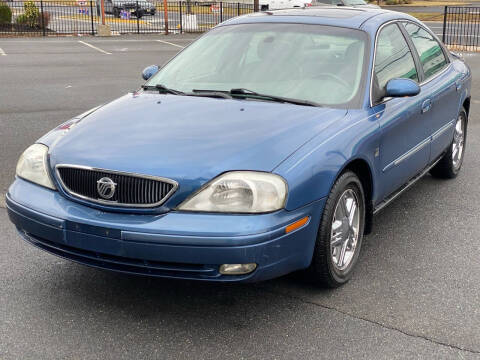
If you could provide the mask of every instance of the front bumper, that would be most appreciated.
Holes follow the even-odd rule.
[[[86,265],[133,274],[214,281],[258,281],[277,277],[308,266],[311,260],[321,212],[324,204],[323,199],[293,211],[284,210],[269,214],[253,215],[236,215],[171,212],[159,215],[147,215],[104,212],[69,200],[58,193],[17,178],[10,188],[6,200],[9,217],[25,240],[48,252]],[[258,264],[256,271],[246,275],[223,275],[218,272],[220,264],[253,263]],[[290,233],[285,233],[286,226],[306,216],[310,216],[310,221],[303,227]]]

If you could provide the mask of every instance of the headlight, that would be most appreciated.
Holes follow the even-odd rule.
[[[285,180],[276,174],[248,171],[233,171],[222,175],[214,179],[206,185],[195,194],[183,202],[178,208],[178,210],[209,212],[242,213],[260,213],[271,212],[283,208],[287,193],[287,186]]]
[[[47,168],[47,157],[48,147],[42,144],[35,144],[27,148],[20,157],[17,164],[16,171],[17,176],[35,183],[55,190],[55,186],[51,180]]]

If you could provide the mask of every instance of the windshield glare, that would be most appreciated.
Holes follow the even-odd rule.
[[[329,26],[293,24],[271,24],[262,23],[224,26],[214,29],[195,42],[173,59],[146,84],[154,86],[160,84],[173,89],[191,93],[193,89],[227,91],[236,88],[244,88],[259,93],[311,101],[328,106],[358,106],[361,95],[360,86],[363,80],[367,38],[363,31]]]

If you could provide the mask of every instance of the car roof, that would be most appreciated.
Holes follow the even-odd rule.
[[[286,9],[260,12],[244,15],[227,21],[221,24],[226,24],[230,25],[234,24],[251,23],[279,22],[326,25],[330,25],[351,28],[359,28],[370,19],[375,17],[376,22],[382,23],[392,19],[414,19],[410,16],[402,13],[382,9],[372,8],[357,8],[340,6],[310,6],[312,7]]]

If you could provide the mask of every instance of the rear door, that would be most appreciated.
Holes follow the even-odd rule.
[[[394,22],[385,24],[378,32],[376,43],[375,61],[372,82],[372,105],[377,114],[381,130],[381,140],[379,150],[379,175],[381,179],[381,198],[386,197],[407,182],[427,166],[430,154],[430,129],[424,121],[425,117],[421,110],[426,97],[422,92],[418,96],[398,98],[384,98],[385,86],[388,81],[395,78],[408,78],[418,82],[421,80],[414,58],[399,24]]]
[[[453,138],[454,126],[457,115],[457,109],[458,99],[461,88],[461,83],[456,83],[458,74],[450,67],[449,60],[440,44],[429,31],[411,22],[404,22],[403,24],[416,52],[423,72],[423,80],[421,84],[421,92],[429,95],[428,98],[431,104],[426,113],[426,124],[429,128],[432,136],[430,161],[432,162],[438,158],[446,148],[450,145]]]

